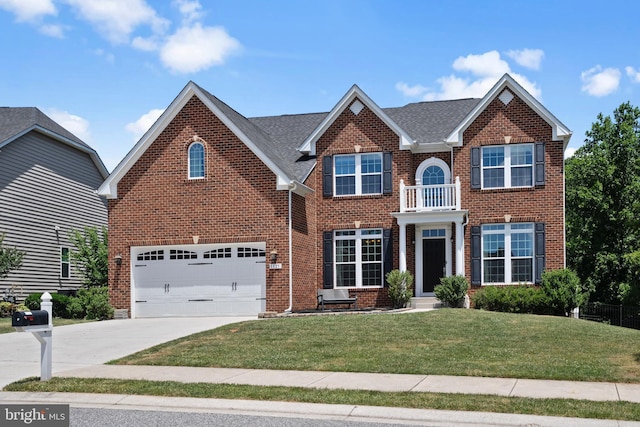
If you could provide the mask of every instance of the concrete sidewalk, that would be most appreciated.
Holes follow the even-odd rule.
[[[266,386],[304,387],[324,389],[370,390],[386,392],[418,392],[484,394],[510,397],[553,398],[598,401],[625,401],[640,403],[640,384],[539,380],[452,376],[361,373],[306,371],[293,371],[211,368],[177,367],[125,365],[100,365],[59,372],[56,377],[131,379],[158,381],[174,381],[186,383],[209,383]]]

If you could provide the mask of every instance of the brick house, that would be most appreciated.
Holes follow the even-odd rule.
[[[415,296],[430,296],[440,277],[463,273],[472,285],[472,292],[483,286],[518,283],[539,283],[542,272],[565,267],[563,154],[572,132],[508,75],[504,75],[483,98],[414,103],[398,108],[381,108],[356,85],[327,113],[246,118],[191,81],[132,149],[98,190],[109,199],[110,298],[114,307],[134,317],[256,314],[315,308],[317,288],[345,288],[358,297],[359,306],[389,306],[383,275],[392,269],[410,270],[415,276]]]

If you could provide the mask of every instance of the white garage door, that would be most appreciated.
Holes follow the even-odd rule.
[[[223,244],[217,245],[187,245],[132,248],[132,269],[134,312],[134,317],[216,316],[255,315],[266,310],[266,279],[265,252],[266,244],[262,243]]]

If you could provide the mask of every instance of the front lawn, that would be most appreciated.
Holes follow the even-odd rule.
[[[269,319],[234,324],[190,336],[143,351],[111,363],[152,365],[275,369],[453,375],[591,381],[640,382],[640,331],[616,327],[580,320],[554,317],[497,313],[474,310],[445,309],[423,313],[296,317]]]

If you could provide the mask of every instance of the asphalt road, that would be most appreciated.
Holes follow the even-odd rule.
[[[255,427],[388,427],[414,425],[428,425],[412,423],[399,424],[360,422],[332,419],[281,417],[240,415],[236,414],[210,413],[193,413],[103,409],[93,408],[71,408],[70,415],[70,427],[145,427],[208,426],[241,427],[249,426]]]

